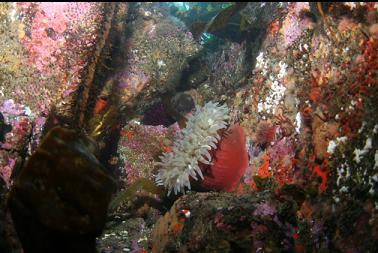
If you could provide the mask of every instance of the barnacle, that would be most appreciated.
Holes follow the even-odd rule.
[[[162,166],[156,177],[156,184],[163,185],[169,190],[168,196],[173,189],[175,194],[186,191],[184,187],[191,188],[189,177],[198,180],[197,175],[203,179],[203,175],[198,163],[211,164],[212,158],[210,151],[216,147],[221,138],[217,131],[226,128],[229,120],[229,110],[226,105],[220,105],[217,103],[209,102],[202,108],[197,106],[196,111],[188,120],[186,128],[182,130],[175,142],[172,152],[166,153],[160,156],[161,162],[155,163]]]

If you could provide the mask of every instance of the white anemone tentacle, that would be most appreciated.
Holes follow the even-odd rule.
[[[218,130],[226,128],[230,119],[228,106],[224,105],[219,105],[219,103],[207,102],[204,107],[196,107],[196,111],[188,120],[186,128],[184,128],[174,142],[172,152],[166,153],[159,157],[161,161],[155,164],[161,166],[155,178],[156,184],[165,186],[168,190],[168,196],[172,191],[176,194],[180,192],[185,193],[185,187],[190,190],[190,177],[198,181],[197,175],[202,179],[204,178],[198,162],[206,164],[212,164],[212,159],[209,152],[216,147],[221,138],[218,133]]]

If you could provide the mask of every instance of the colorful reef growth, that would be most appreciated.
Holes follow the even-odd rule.
[[[141,2],[81,3],[3,2],[0,8],[0,252],[79,252],[100,253],[144,252],[378,252],[378,4],[358,2],[242,2]]]

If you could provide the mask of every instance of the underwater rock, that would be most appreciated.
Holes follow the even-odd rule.
[[[216,52],[209,51],[201,57],[201,61],[199,64],[204,65],[196,72],[191,74],[190,80],[191,79],[199,78],[198,75],[205,75],[201,72],[205,72],[206,78],[198,87],[198,91],[203,96],[205,100],[212,100],[216,97],[218,97],[223,101],[231,100],[236,90],[244,85],[246,81],[245,77],[250,71],[251,66],[246,57],[246,43],[239,44],[237,43],[225,42]]]
[[[378,239],[378,176],[377,61],[378,57],[377,24],[377,3],[247,3],[198,3],[178,2],[165,9],[170,3],[159,4],[149,3],[0,3],[0,81],[0,99],[3,122],[0,115],[0,139],[4,137],[0,152],[0,191],[0,233],[4,232],[4,195],[16,179],[9,201],[16,227],[27,252],[33,247],[51,247],[51,251],[73,251],[74,245],[94,251],[94,237],[100,234],[113,183],[94,157],[89,158],[93,150],[80,133],[71,141],[49,137],[49,143],[43,143],[21,173],[17,173],[25,157],[32,153],[47,116],[46,130],[62,122],[84,129],[100,144],[99,160],[118,170],[119,193],[112,203],[106,231],[98,240],[102,252],[130,250],[136,252],[151,250],[148,240],[152,226],[174,199],[180,198],[172,209],[155,227],[153,246],[156,252],[376,252]],[[216,129],[213,136],[190,134],[180,145],[187,150],[205,139],[211,141],[197,149],[172,155],[174,162],[170,172],[179,172],[180,178],[173,178],[169,184],[178,183],[180,188],[189,187],[187,177],[204,174],[203,189],[208,190],[233,190],[246,163],[245,183],[234,193],[192,193],[182,197],[162,198],[161,187],[152,184],[156,158],[163,152],[172,153],[173,132],[161,126],[146,126],[142,124],[182,125],[194,102],[184,93],[191,89],[201,97],[201,105],[210,100],[228,105],[227,123],[215,124],[211,118],[205,118],[199,128],[207,130],[235,124],[229,138]],[[203,22],[209,25],[200,43],[196,42],[188,28],[193,22]],[[215,163],[202,170],[195,166],[200,159]],[[219,134],[219,145],[226,144],[227,152],[216,150],[215,133]],[[6,251],[7,245],[0,239],[0,251]],[[250,160],[245,155],[245,138],[248,145]],[[99,186],[93,178],[98,176],[105,183]],[[191,166],[200,171],[183,174]],[[132,230],[133,236],[126,235],[125,230]],[[200,154],[195,159],[186,155]],[[213,173],[214,179],[205,178]],[[232,9],[239,5],[244,9]],[[140,115],[146,116],[140,123]]]
[[[5,253],[10,252],[9,245],[7,241],[5,236],[6,232],[5,217],[6,217],[5,204],[5,196],[7,191],[7,187],[5,182],[0,176],[0,251]]]
[[[190,90],[183,92],[179,92],[173,93],[169,92],[161,96],[161,101],[153,105],[144,112],[142,123],[146,125],[162,125],[167,127],[177,122],[180,128],[185,128],[188,116],[192,113],[195,108],[195,104],[203,104],[199,102],[201,100],[197,91],[195,90]]]
[[[191,91],[180,92],[174,93],[167,93],[163,95],[160,101],[153,105],[145,111],[143,116],[142,123],[146,125],[151,125],[155,126],[160,125],[167,127],[177,122],[180,128],[185,128],[188,115],[194,110],[198,94],[194,93],[192,89]]]
[[[177,92],[174,96],[170,97],[166,103],[167,105],[168,110],[167,110],[177,122],[179,124],[180,128],[185,128],[188,117],[193,112],[195,108],[195,103],[196,105],[193,95],[195,94],[191,94],[189,90],[185,92]]]
[[[95,236],[100,234],[105,223],[108,204],[115,187],[115,181],[94,156],[95,146],[92,140],[72,130],[56,127],[50,131],[37,150],[30,158],[12,187],[9,198],[9,206],[17,232],[24,248],[25,252],[95,252]]]
[[[149,239],[151,235],[151,227],[146,224],[142,218],[131,218],[126,221],[110,224],[108,226],[104,231],[104,233],[97,240],[97,251],[100,253],[116,253],[133,252],[137,253],[146,252],[150,252],[150,243]]]
[[[250,30],[255,29],[259,30],[260,29],[264,30],[274,19],[279,18],[287,11],[288,3],[279,2],[268,2],[264,3],[254,2],[250,2],[241,12],[241,18],[242,16],[240,27],[241,30]]]
[[[5,253],[9,253],[16,252],[14,253],[22,252],[22,246],[18,238],[8,209],[7,208],[7,195],[9,191],[9,186],[0,176],[0,252]]]
[[[292,200],[281,200],[267,193],[248,194],[237,197],[233,194],[227,193],[191,193],[181,197],[164,216],[156,223],[152,235],[152,252],[156,253],[161,252],[253,252],[257,251],[268,252],[289,251],[294,249],[294,240],[292,236],[295,232],[297,204]]]
[[[18,172],[17,167],[18,169],[27,155],[28,151],[30,152],[29,144],[35,144],[40,135],[38,124],[33,124],[34,118],[29,107],[16,103],[11,99],[7,99],[0,107],[4,121],[3,127],[8,128],[10,131],[5,134],[3,142],[0,142],[0,175],[5,181],[8,187],[11,185],[12,177]]]
[[[287,13],[272,23],[255,58],[256,64],[246,86],[242,87],[233,98],[233,116],[245,130],[247,137],[255,145],[262,142],[263,151],[269,155],[269,165],[273,178],[285,171],[285,182],[301,182],[309,187],[311,181],[318,182],[319,176],[312,176],[316,163],[324,163],[324,171],[328,162],[334,158],[328,159],[327,149],[332,140],[338,138],[354,138],[364,120],[362,114],[367,107],[363,104],[375,97],[376,83],[376,64],[371,62],[377,57],[376,51],[377,43],[373,38],[367,38],[368,25],[350,16],[348,12],[354,13],[353,9],[345,13],[351,20],[340,33],[339,26],[346,21],[344,17],[326,17],[326,25],[322,22],[314,23],[309,16],[309,5],[304,3],[288,4]],[[287,147],[289,155],[276,156],[275,146],[285,138],[295,141],[294,147]],[[263,164],[262,157],[253,159],[256,169]],[[359,6],[366,11],[374,7]],[[270,122],[268,128],[263,122]],[[334,168],[329,171],[336,172]]]
[[[248,33],[252,33],[258,30],[264,30],[269,23],[281,16],[286,9],[288,3],[262,3],[254,2],[246,3],[242,2],[230,3],[231,2],[223,3],[216,2],[208,3],[199,3],[192,3],[192,7],[184,11],[176,11],[174,14],[184,21],[191,31],[195,39],[199,39],[204,33],[208,34],[212,34],[219,38],[235,42],[240,43],[248,37]]]
[[[5,2],[1,4],[2,13],[0,17],[1,23],[1,30],[6,32],[0,34],[0,54],[4,57],[0,72],[0,81],[2,88],[0,102],[9,99],[14,99],[16,103],[26,104],[33,112],[48,114],[53,105],[59,108],[62,115],[69,117],[70,109],[68,109],[72,102],[72,95],[77,93],[78,87],[88,74],[87,68],[94,54],[95,48],[103,29],[103,18],[106,5],[99,3],[38,3],[19,2],[14,4]]]
[[[143,116],[142,123],[146,125],[150,125],[154,126],[163,125],[163,126],[167,127],[175,122],[175,121],[172,117],[167,111],[166,106],[161,102],[157,102],[159,103],[154,104],[145,111]]]
[[[240,42],[243,37],[241,33],[241,29],[234,24],[240,22],[240,15],[236,15],[248,4],[245,2],[238,2],[223,9],[213,17],[211,19],[208,23],[200,22],[193,23],[191,26],[191,31],[195,39],[199,39],[203,33],[211,33],[216,35],[221,38],[226,38],[230,40]]]
[[[171,105],[177,112],[183,116],[184,116],[191,112],[195,109],[195,104],[196,104],[194,96],[194,94],[191,94],[190,91],[186,91],[188,92],[179,92],[174,95],[171,100]],[[179,120],[177,117],[176,120]]]
[[[4,122],[4,117],[2,113],[0,111],[0,142],[3,142],[5,137],[5,134],[11,131],[12,127]]]
[[[313,137],[314,149],[314,153],[318,159],[323,159],[327,157],[327,148],[329,144],[329,140],[333,138],[338,137],[338,133],[337,129],[339,128],[339,124],[335,122],[330,121],[325,123],[321,122],[321,124],[316,124],[317,121],[315,117],[315,119],[312,125],[313,125]]]
[[[123,188],[139,179],[153,179],[153,172],[155,167],[154,163],[159,155],[172,149],[172,145],[174,137],[179,130],[177,123],[168,128],[161,126],[154,126],[142,125],[132,122],[131,122],[122,129],[118,149],[121,165],[119,179],[121,188]]]
[[[5,150],[0,150],[0,177],[6,184],[8,189],[12,182],[12,175],[15,170],[21,162],[23,159],[16,153],[9,152]]]
[[[306,218],[306,222],[298,225],[300,232],[296,237],[296,248],[297,252],[346,251],[362,252],[376,250],[377,233],[376,212],[378,206],[377,197],[376,135],[377,131],[376,103],[377,91],[377,41],[369,30],[372,23],[365,23],[365,18],[356,18],[359,11],[366,13],[377,9],[377,5],[356,4],[341,14],[329,13],[337,10],[331,8],[324,16],[319,15],[317,23],[312,20],[307,4],[290,4],[287,15],[274,21],[268,29],[268,33],[256,58],[256,65],[247,85],[241,88],[233,99],[235,117],[240,121],[251,143],[251,175],[258,185],[262,180],[258,176],[262,169],[267,169],[266,179],[273,180],[273,190],[279,192],[284,184],[295,182],[303,186],[310,199],[298,215]],[[267,138],[259,153],[252,152],[257,143],[258,132],[265,133],[276,138]],[[271,122],[271,131],[258,131],[260,125],[267,121]]]
[[[13,99],[8,99],[0,106],[0,110],[2,113],[3,118],[11,127],[8,132],[4,137],[4,139],[2,142],[1,147],[7,150],[13,150],[20,151],[24,149],[28,141],[27,140],[31,134],[33,126],[32,125],[33,118],[30,108],[22,104],[15,103]]]
[[[131,36],[128,41],[126,47],[128,63],[115,77],[118,81],[121,95],[121,100],[123,104],[128,104],[137,105],[138,112],[142,112],[150,105],[156,103],[160,94],[174,90],[179,83],[183,69],[187,64],[189,58],[195,55],[200,50],[200,45],[195,42],[191,34],[181,21],[168,15],[164,15],[164,11],[155,4],[147,3],[142,3],[136,7],[136,18],[133,22],[133,26]]]
[[[125,220],[129,218],[138,218],[140,217],[150,221],[147,224],[152,225],[154,222],[154,213],[159,213],[167,208],[165,208],[162,202],[163,197],[165,197],[165,193],[164,188],[156,185],[151,179],[142,178],[133,182],[128,185],[127,189],[120,191],[112,200],[109,206],[109,210],[108,219],[115,221]]]
[[[99,252],[123,252],[129,250],[136,252],[143,250],[151,249],[149,240],[153,226],[163,213],[170,209],[165,204],[163,200],[166,194],[165,189],[156,185],[152,180],[143,178],[129,184],[128,188],[119,192],[114,198],[110,204],[109,208],[108,221],[105,229],[102,235],[97,239]]]

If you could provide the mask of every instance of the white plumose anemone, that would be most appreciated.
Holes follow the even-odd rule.
[[[155,163],[162,166],[155,178],[157,185],[164,185],[168,190],[168,196],[173,190],[176,195],[179,192],[185,192],[185,187],[191,189],[189,176],[198,181],[197,174],[203,180],[203,176],[201,170],[198,164],[199,161],[205,164],[211,164],[212,159],[209,152],[213,147],[214,149],[221,138],[217,130],[227,128],[229,117],[229,108],[225,105],[219,105],[219,103],[208,102],[203,108],[196,106],[196,111],[188,120],[186,128],[181,131],[178,137],[174,142],[172,152],[166,153],[160,156],[161,162]]]

